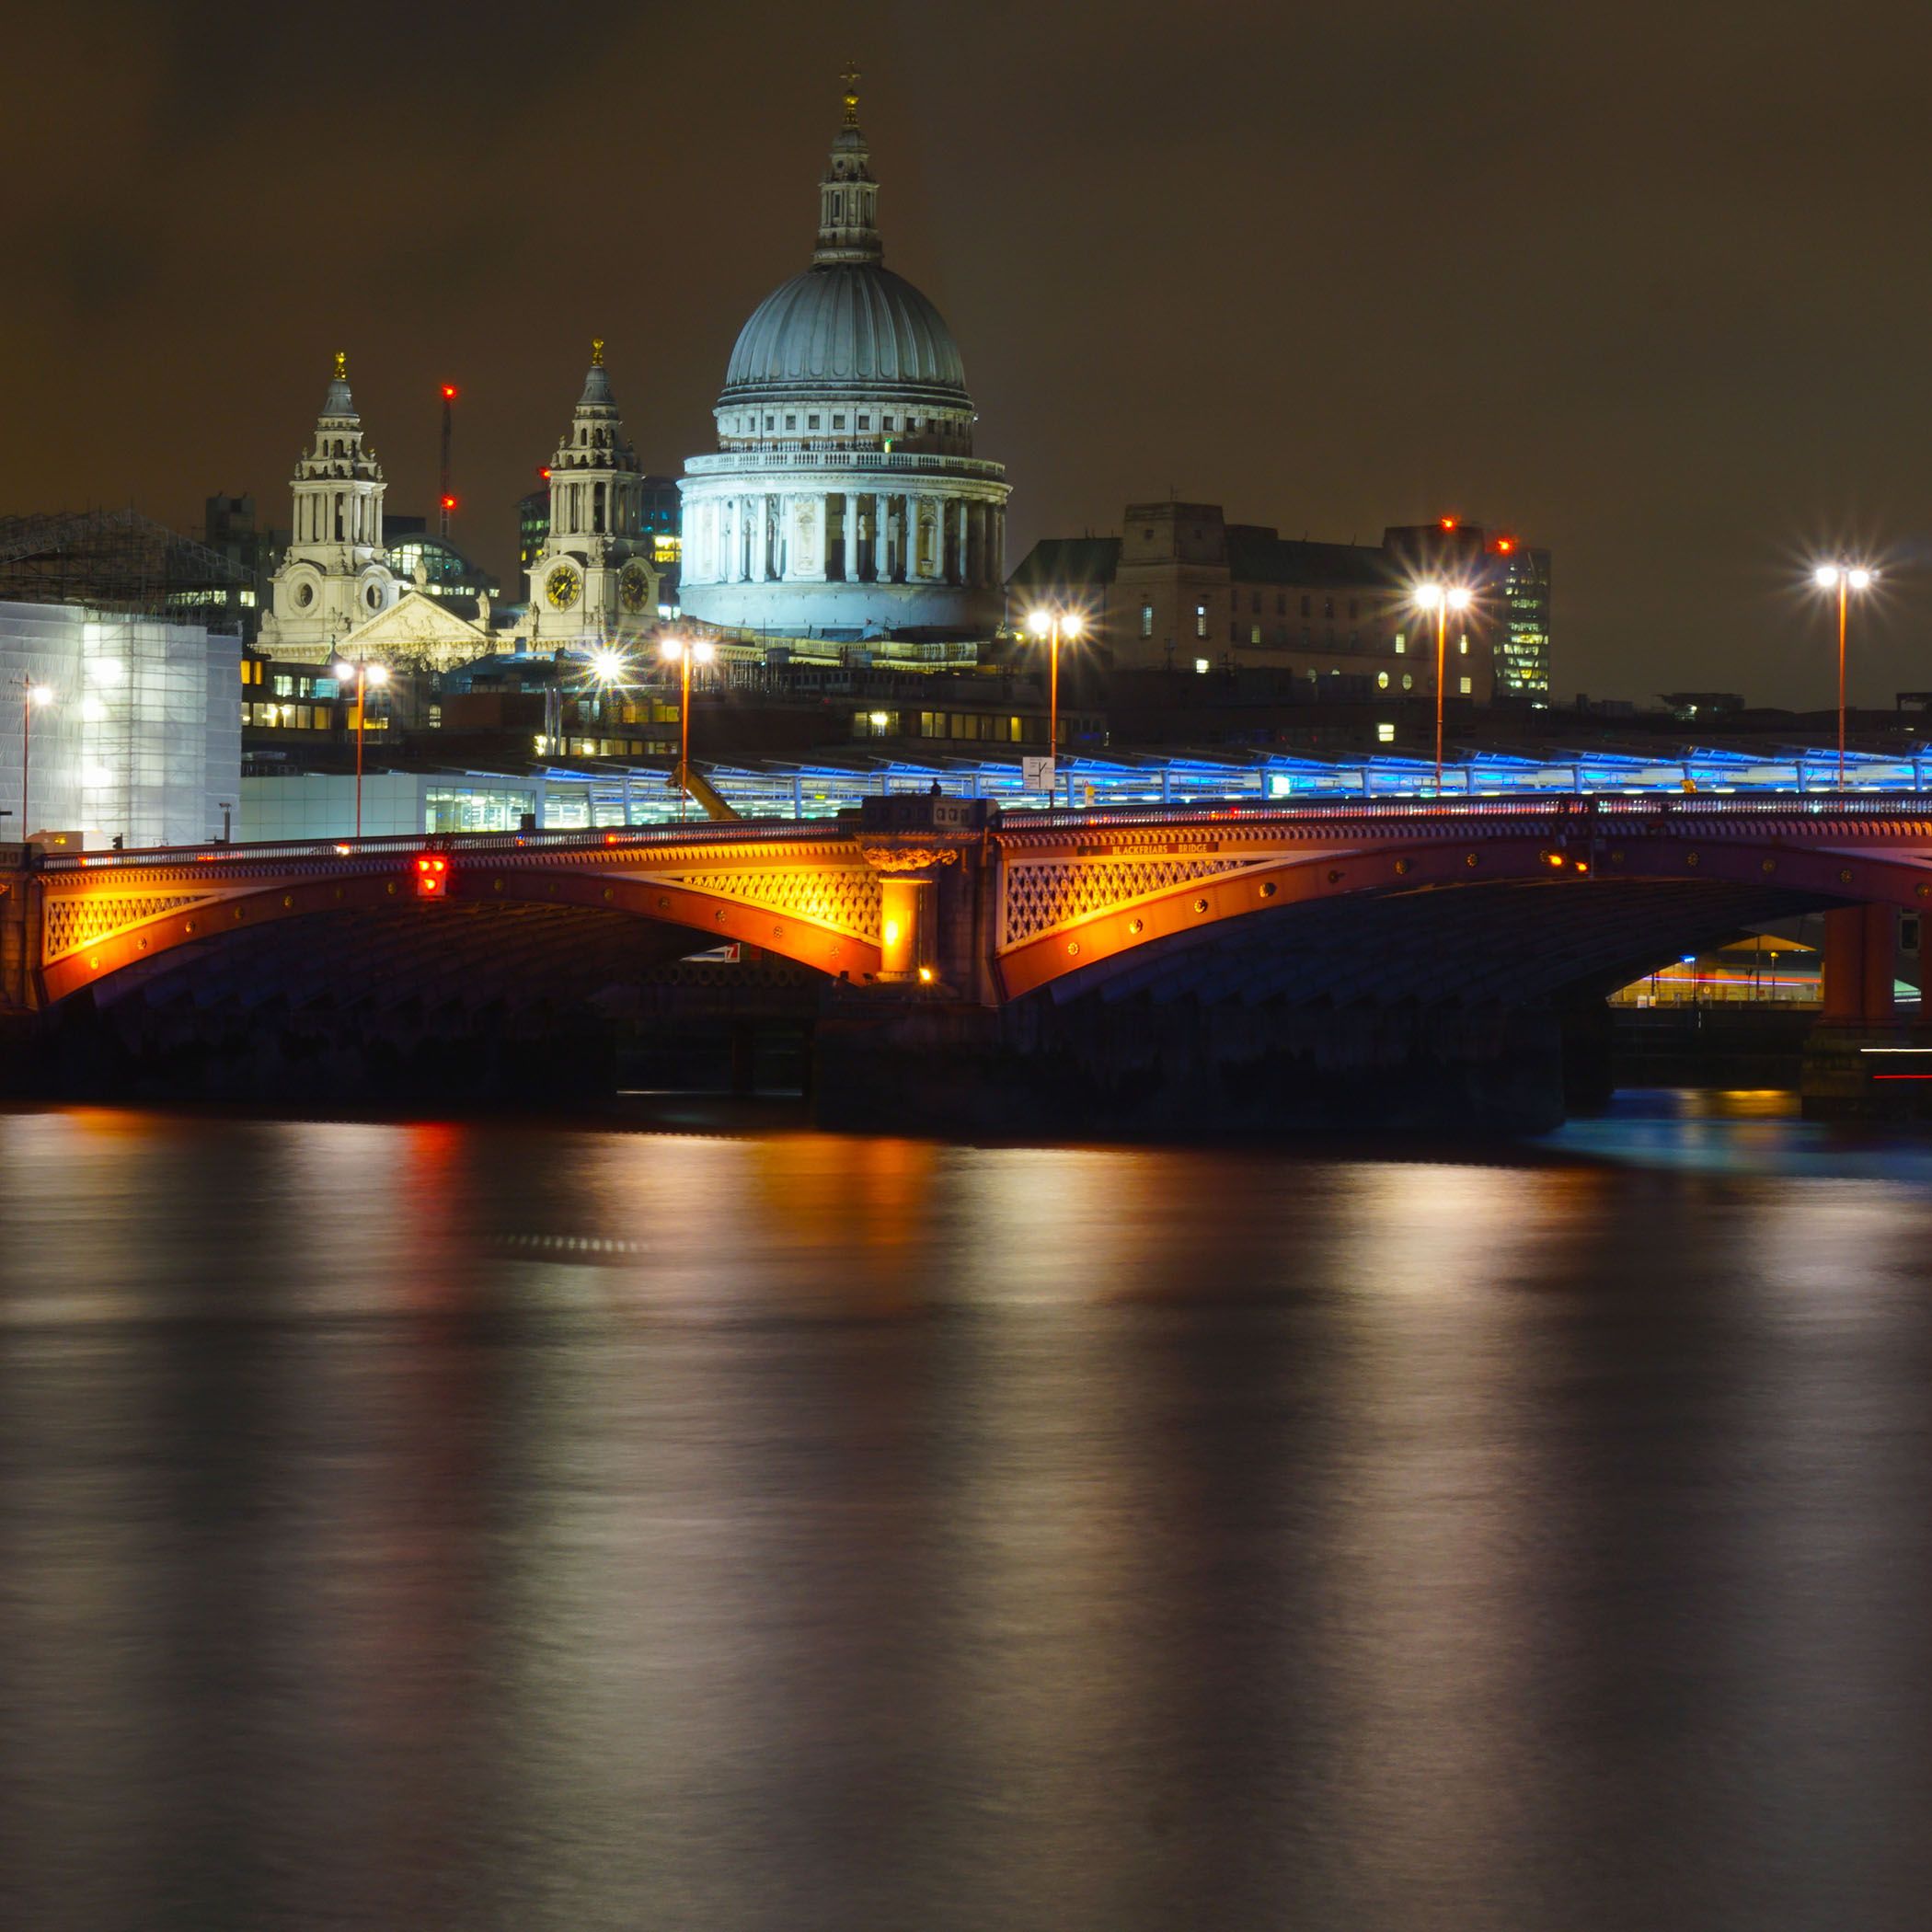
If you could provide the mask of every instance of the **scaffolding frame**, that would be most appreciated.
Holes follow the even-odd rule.
[[[251,575],[224,556],[127,507],[0,517],[0,601],[34,604],[75,604],[108,612],[205,625],[217,630],[231,627],[231,592],[252,584]]]

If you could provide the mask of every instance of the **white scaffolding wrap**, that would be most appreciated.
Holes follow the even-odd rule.
[[[119,835],[131,846],[197,843],[221,832],[223,802],[238,804],[240,756],[239,644],[237,638],[190,626],[68,605],[0,604],[0,807],[11,815],[0,823],[18,837],[23,751],[20,707],[27,683],[45,687],[52,697],[32,715],[27,833],[81,832],[90,846],[106,845]]]

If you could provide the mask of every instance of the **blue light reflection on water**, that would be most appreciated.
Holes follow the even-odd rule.
[[[1932,1189],[1932,1135],[1908,1128],[1855,1127],[1801,1120],[1796,1095],[1774,1088],[1716,1092],[1651,1089],[1621,1093],[1604,1114],[1573,1120],[1537,1144],[1551,1152],[1632,1167],[1764,1179],[1871,1179]]]

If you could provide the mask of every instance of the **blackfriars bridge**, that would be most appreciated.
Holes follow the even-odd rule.
[[[821,1110],[835,1121],[1014,1131],[1461,1120],[1547,1125],[1609,992],[1665,962],[1799,912],[1827,913],[1825,1028],[1851,1037],[1890,1029],[1896,921],[1932,902],[1932,797],[1843,795],[1296,802],[1018,811],[978,801],[903,793],[828,820],[72,855],[17,848],[0,883],[0,994],[16,1057],[84,1041],[132,1065],[247,1064],[270,1093],[374,1042],[404,1061],[430,1045],[441,1068],[523,1044],[525,1066],[569,1052],[569,1017],[606,990],[726,941],[784,967],[789,999],[811,1011]]]

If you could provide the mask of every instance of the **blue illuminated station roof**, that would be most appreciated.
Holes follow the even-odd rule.
[[[1094,807],[1224,802],[1258,804],[1358,799],[1469,799],[1589,796],[1829,794],[1838,790],[1836,752],[1811,748],[1761,753],[1699,748],[1666,757],[1600,752],[1547,758],[1486,753],[1445,765],[1439,794],[1432,762],[1411,758],[1316,759],[1259,753],[1249,758],[1188,756],[1061,759],[1058,764],[1053,804]],[[995,800],[1010,811],[1049,806],[1043,792],[1028,788],[1019,762],[952,759],[925,762],[853,756],[850,760],[739,765],[695,761],[727,801],[746,816],[810,817],[832,815],[865,799],[894,792],[929,792],[935,784],[948,796]],[[546,766],[546,781],[584,787],[614,810],[622,798],[632,813],[676,815],[662,768],[598,765]],[[1932,744],[1894,755],[1846,753],[1845,790],[1873,795],[1932,794]]]

